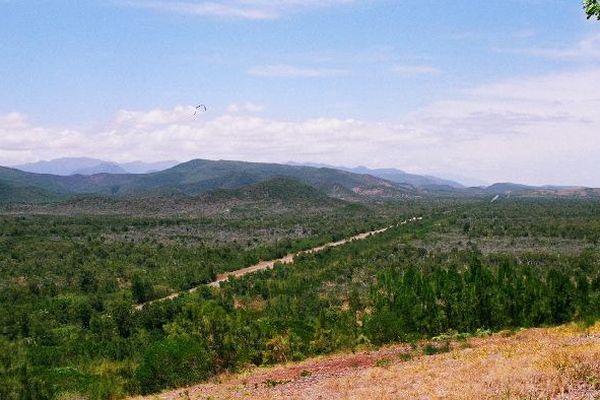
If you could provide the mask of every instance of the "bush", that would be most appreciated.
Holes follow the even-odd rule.
[[[431,355],[445,353],[450,351],[450,343],[448,342],[444,342],[443,344],[439,345],[428,344],[424,346],[423,351],[424,355]]]
[[[189,336],[178,336],[164,339],[149,347],[144,354],[143,360],[137,372],[137,379],[142,393],[146,394],[158,391],[164,388],[184,386],[208,378],[213,370],[213,364],[205,345],[196,338]]]

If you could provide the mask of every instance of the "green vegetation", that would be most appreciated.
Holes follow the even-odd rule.
[[[35,187],[17,185],[13,183],[1,182],[0,180],[0,204],[5,203],[21,202],[25,200],[30,203],[41,203],[51,201],[56,201],[63,200],[64,196]]]
[[[583,3],[588,19],[596,17],[599,21],[600,19],[600,3],[598,3],[598,0],[584,0]]]
[[[88,195],[104,196],[111,198],[125,198],[135,196],[195,196],[219,189],[235,189],[282,177],[294,180],[340,198],[370,197],[359,193],[374,190],[377,197],[402,197],[415,192],[414,188],[392,183],[379,178],[326,168],[317,168],[287,165],[230,161],[193,160],[160,172],[144,174],[102,174],[90,176],[75,175],[69,176],[59,176],[29,173],[14,169],[0,167],[0,202],[2,202],[2,186],[10,187],[13,191],[18,189],[24,191],[21,195],[8,199],[14,202],[32,202],[27,193],[35,190],[39,192],[38,197],[51,199]]]
[[[237,209],[202,217],[7,215],[0,217],[0,399],[50,399],[79,395],[94,399],[121,398],[129,394],[148,393],[201,381],[215,374],[254,365],[267,365],[365,346],[437,337],[439,343],[421,350],[428,354],[447,351],[448,339],[507,329],[558,324],[572,320],[588,322],[600,317],[600,202],[589,200],[558,200],[446,201],[393,204],[350,205],[336,200],[320,208],[311,200],[302,207],[291,207],[286,200],[288,182],[284,180],[265,189],[254,188],[235,193]],[[215,289],[204,286],[194,293],[134,310],[134,304],[211,281],[216,274],[378,227],[387,226],[413,215],[424,215],[423,221],[402,225],[367,239],[317,253],[298,256],[293,266],[281,266],[227,282]],[[294,199],[314,199],[311,189],[299,187],[292,191]],[[237,201],[261,199],[268,192],[268,208]],[[223,192],[210,195],[222,200]]]

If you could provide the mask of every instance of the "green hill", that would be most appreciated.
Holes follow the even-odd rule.
[[[147,195],[132,197],[122,197],[95,195],[75,195],[67,198],[41,191],[29,190],[23,188],[4,190],[0,187],[0,203],[11,203],[8,209],[14,212],[23,212],[67,215],[96,214],[149,215],[191,215],[202,216],[228,213],[233,210],[237,213],[246,211],[256,214],[271,214],[289,211],[293,209],[305,212],[350,206],[348,202],[329,196],[320,190],[290,178],[276,177],[262,182],[233,189],[219,189],[192,196],[178,195]]]
[[[0,182],[0,203],[41,203],[61,200],[67,197],[58,193],[48,191],[37,187],[29,186],[20,186],[10,183],[4,182]]]
[[[290,178],[336,197],[346,198],[361,197],[385,197],[396,198],[413,196],[415,190],[375,177],[327,168],[317,168],[274,164],[227,161],[194,160],[163,171],[149,174],[99,174],[91,176],[60,176],[28,173],[8,168],[0,168],[0,182],[18,187],[31,187],[61,196],[70,195],[98,195],[115,197],[180,195],[193,196],[219,189],[234,189],[259,183],[277,177]]]
[[[322,191],[293,179],[284,177],[276,177],[269,180],[235,189],[220,189],[206,193],[202,197],[205,201],[212,202],[228,201],[233,199],[252,202],[265,201],[274,201],[288,203],[308,203],[333,204],[339,204],[343,203],[338,200],[328,196]]]

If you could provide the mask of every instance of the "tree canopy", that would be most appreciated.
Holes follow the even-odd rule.
[[[596,18],[600,21],[600,3],[596,0],[584,0],[583,2],[585,11],[587,14],[588,19],[592,18]]]

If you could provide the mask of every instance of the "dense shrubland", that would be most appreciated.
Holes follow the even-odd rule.
[[[599,202],[526,200],[497,203],[452,204],[398,209],[342,209],[319,216],[280,216],[258,220],[190,220],[113,217],[2,217],[0,242],[1,308],[0,315],[0,399],[47,399],[83,395],[96,399],[117,398],[134,393],[148,393],[203,380],[220,372],[252,365],[274,364],[342,350],[440,335],[449,332],[470,332],[558,324],[571,320],[590,322],[600,315],[600,252],[596,246],[600,217]],[[282,266],[225,283],[219,290],[206,287],[178,299],[150,304],[138,312],[132,304],[210,280],[216,273],[352,233],[392,223],[411,213],[425,213],[424,221],[397,227],[381,235],[316,254],[298,256],[293,266]],[[522,251],[480,252],[479,240],[519,240],[524,237],[566,237],[578,242],[583,251],[562,254],[538,248]],[[241,244],[230,238],[277,229],[277,243],[269,236]],[[181,227],[211,227],[194,233],[193,243],[181,237]],[[446,236],[453,242],[442,248],[422,246],[429,241],[443,241]],[[308,234],[285,239],[285,235],[300,230]],[[225,239],[213,232],[226,231]],[[164,232],[177,232],[174,238]]]

